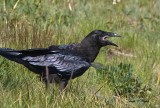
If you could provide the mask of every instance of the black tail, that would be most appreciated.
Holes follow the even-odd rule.
[[[8,59],[16,62],[20,62],[21,61],[18,57],[18,55],[22,54],[18,52],[15,52],[17,51],[9,48],[0,48],[0,55]]]

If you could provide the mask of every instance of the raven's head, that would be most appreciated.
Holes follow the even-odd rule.
[[[117,47],[119,45],[117,45],[111,41],[109,40],[108,39],[108,38],[113,37],[121,37],[121,36],[115,33],[103,31],[101,30],[95,30],[93,31],[86,36],[87,37],[83,39],[82,42],[85,41],[87,42],[87,40],[89,44],[91,44],[95,45],[96,44],[100,46],[101,47],[108,45],[112,45]]]

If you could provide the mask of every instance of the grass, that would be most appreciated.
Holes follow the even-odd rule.
[[[119,45],[119,48],[109,46],[109,47],[102,48],[100,53],[95,62],[103,63],[104,67],[97,69],[91,68],[82,76],[71,81],[62,95],[60,96],[56,86],[54,89],[50,86],[49,90],[45,91],[43,83],[38,80],[36,75],[20,65],[7,60],[1,57],[0,60],[0,103],[2,108],[40,108],[38,107],[47,108],[64,108],[96,107],[111,108],[109,107],[122,108],[127,107],[131,108],[146,107],[152,108],[160,107],[160,86],[159,82],[160,78],[160,34],[160,14],[159,1],[149,0],[145,1],[141,0],[130,0],[118,2],[114,5],[112,4],[113,0],[103,0],[99,1],[91,0],[75,0],[77,1],[70,0],[66,1],[58,0],[49,0],[45,1],[39,0],[0,0],[0,47],[7,47],[17,49],[23,49],[43,47],[47,47],[53,44],[66,44],[74,42],[78,42],[86,36],[91,30],[98,29],[116,32],[124,37],[120,39],[113,39],[113,41]],[[109,53],[111,48],[113,49],[124,54],[121,55],[113,53]],[[128,54],[135,56],[136,57],[130,57],[123,55]]]

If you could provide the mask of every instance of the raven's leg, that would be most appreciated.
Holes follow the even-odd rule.
[[[45,78],[45,82],[44,80],[45,84],[46,91],[48,89],[49,81],[49,80]]]
[[[47,66],[46,67],[45,77],[45,81],[46,89],[47,89],[50,81],[49,80],[49,70]]]
[[[63,79],[60,81],[59,88],[60,93],[62,93],[63,89],[67,86],[68,82],[68,80]]]

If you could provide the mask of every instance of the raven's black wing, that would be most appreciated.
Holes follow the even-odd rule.
[[[52,54],[42,55],[34,57],[29,56],[22,58],[23,60],[28,62],[30,64],[34,66],[43,67],[48,67],[51,74],[52,73],[56,73],[62,76],[68,76],[68,77],[72,75],[70,74],[73,74],[73,78],[81,75],[90,67],[90,64],[81,58],[82,57],[72,55],[68,55],[61,53],[55,53],[57,54]]]
[[[51,73],[57,73],[63,76],[69,76],[73,73],[75,77],[78,76],[79,76],[85,72],[90,66],[91,65],[82,58],[83,57],[78,56],[69,50],[70,49],[72,49],[75,45],[71,44],[69,45],[57,46],[53,46],[49,48],[32,49],[24,50],[20,50],[4,49],[0,49],[0,55],[1,55],[8,59],[16,62],[22,64],[28,68],[32,71],[38,74],[43,74],[44,70],[45,72],[45,67],[49,67],[50,74]]]

